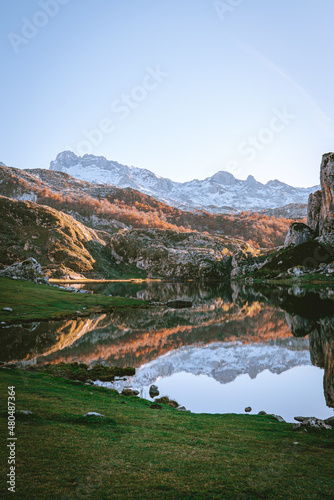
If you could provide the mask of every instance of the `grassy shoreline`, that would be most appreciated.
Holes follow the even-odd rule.
[[[181,499],[253,499],[257,498],[276,499],[330,499],[334,489],[333,466],[334,431],[300,432],[292,431],[292,424],[280,423],[267,416],[224,414],[196,414],[181,412],[162,404],[160,409],[151,409],[151,402],[135,397],[123,396],[111,390],[95,387],[45,374],[14,369],[5,371],[2,367],[0,375],[1,413],[0,423],[2,436],[7,437],[7,408],[8,386],[15,386],[16,421],[15,434],[17,438],[16,459],[16,491],[20,499],[78,498]],[[0,453],[3,472],[8,473],[7,449],[2,445]],[[3,474],[0,486],[0,498],[11,498]],[[106,418],[82,416],[91,411],[102,413]],[[19,410],[31,411],[32,415],[21,414]]]
[[[116,308],[125,308],[148,307],[149,303],[147,302],[135,299],[118,297],[111,297],[103,295],[74,293],[47,285],[42,285],[27,281],[23,281],[6,278],[0,278],[0,322],[12,323],[38,321],[54,319],[61,319],[70,317],[87,316],[93,313],[105,312],[113,310]],[[3,308],[9,308],[13,311],[4,311]]]
[[[8,278],[0,278],[0,323],[13,324],[18,322],[23,323],[35,321],[43,321],[70,318],[84,317],[96,313],[110,312],[116,308],[137,308],[149,307],[149,302],[123,297],[112,297],[104,295],[75,293],[51,286],[38,284],[28,281],[15,280]],[[299,278],[293,277],[288,279],[258,278],[249,276],[232,280],[244,284],[284,285],[288,286],[295,285],[307,287],[312,285],[329,284],[334,283],[334,280],[328,280],[323,275],[310,278],[303,277]],[[89,280],[85,281],[79,280],[83,283],[93,283],[113,282],[116,280]],[[126,280],[125,282],[137,282],[137,280]],[[2,308],[9,308],[13,311],[6,311]],[[69,284],[78,281],[66,281]],[[65,281],[56,280],[60,283],[65,283]],[[149,280],[155,281],[164,282],[160,280]]]

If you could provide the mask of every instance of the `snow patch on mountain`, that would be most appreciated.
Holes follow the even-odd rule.
[[[123,165],[115,161],[110,161],[105,158],[92,155],[86,155],[79,157],[72,152],[66,151],[59,154],[50,165],[50,170],[65,172],[73,177],[93,183],[104,184],[108,183],[121,188],[133,188],[173,206],[184,209],[203,209],[213,212],[236,210],[256,210],[277,208],[292,203],[307,204],[309,194],[319,190],[319,185],[308,188],[295,188],[277,180],[272,180],[263,185],[250,175],[245,181],[236,179],[232,173],[221,171],[203,180],[197,179],[182,183],[173,181],[167,178],[161,177],[146,169]]]

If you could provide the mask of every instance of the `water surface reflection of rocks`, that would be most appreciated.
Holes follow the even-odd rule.
[[[324,386],[327,405],[334,408],[334,378],[333,374],[334,334],[334,289],[314,286],[307,291],[299,286],[291,287],[241,286],[234,283],[189,283],[176,283],[109,284],[97,287],[96,292],[117,295],[129,296],[162,302],[176,299],[191,300],[194,304],[191,309],[172,310],[161,306],[150,309],[121,311],[74,320],[44,322],[25,325],[8,326],[0,330],[2,361],[22,360],[26,363],[40,363],[78,360],[89,364],[99,361],[104,361],[110,364],[139,367],[173,351],[184,349],[195,354],[196,346],[213,346],[219,343],[274,347],[278,353],[280,348],[296,353],[294,364],[303,363],[309,343],[297,341],[297,337],[309,337],[311,360],[313,364],[325,369]],[[257,365],[249,364],[251,373],[257,373],[264,369],[271,370],[273,350],[268,349],[268,360]],[[292,356],[284,354],[281,359],[280,371],[291,368]],[[229,379],[227,372],[221,374],[222,380]],[[233,368],[235,375],[239,372]]]
[[[308,335],[311,360],[313,365],[324,369],[324,391],[326,402],[329,407],[334,407],[334,291],[332,287],[321,285],[309,290],[297,286],[290,288],[286,288],[278,287],[273,290],[268,288],[262,288],[261,291],[268,300],[284,309],[287,323],[292,333],[296,337],[304,337]]]

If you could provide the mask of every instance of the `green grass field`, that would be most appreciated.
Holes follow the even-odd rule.
[[[279,423],[268,416],[191,414],[182,412],[162,404],[160,409],[152,409],[150,402],[139,398],[122,396],[114,392],[42,373],[1,369],[0,373],[1,409],[0,418],[2,442],[0,495],[1,499],[13,498],[13,494],[7,491],[6,476],[8,472],[6,440],[7,435],[7,386],[15,386],[16,410],[32,410],[32,415],[16,414],[16,498],[23,499],[158,499],[332,499],[334,490],[334,431],[292,432],[292,424]],[[107,418],[92,417],[87,420],[82,416],[89,411],[99,412]]]
[[[41,285],[26,281],[13,280],[8,278],[0,278],[0,320],[9,323],[20,321],[31,321],[35,320],[60,318],[73,315],[77,316],[78,311],[83,315],[87,315],[94,312],[101,312],[121,307],[145,307],[147,303],[135,299],[89,294],[74,293],[66,291],[47,285]],[[5,307],[11,308],[13,312],[3,311]]]

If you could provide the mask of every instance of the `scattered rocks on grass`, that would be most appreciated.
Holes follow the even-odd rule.
[[[139,393],[139,391],[131,389],[132,388],[124,388],[121,393],[122,395],[127,396],[137,396]]]
[[[252,408],[249,406],[250,407],[246,407],[244,411],[248,413],[252,411]]]
[[[264,411],[261,411],[257,414],[261,416],[267,415],[268,414]]]
[[[296,266],[292,268],[290,268],[287,270],[287,274],[290,276],[293,276],[298,277],[303,276],[306,270],[304,266]]]
[[[286,423],[285,419],[279,415],[272,414],[269,416],[271,416],[277,420],[277,421],[282,423]]]
[[[179,406],[179,404],[175,401],[170,399],[169,397],[165,396],[155,400],[155,403],[162,403],[174,408],[180,407]]]
[[[177,408],[179,411],[188,412],[190,413],[190,410],[188,410],[183,406],[181,406]]]
[[[85,417],[97,417],[106,418],[106,416],[101,414],[102,413],[98,413],[95,411],[90,411],[83,416]]]
[[[21,262],[15,263],[0,271],[0,277],[8,277],[14,279],[26,280],[35,282],[36,283],[40,283],[49,284],[48,279],[44,275],[40,264],[33,258],[31,257]]]
[[[26,410],[18,410],[18,413],[26,415],[32,415],[33,413],[33,412]]]
[[[149,408],[154,409],[162,409],[162,406],[160,404],[154,403],[150,405]]]
[[[297,417],[294,417],[294,421],[295,420],[298,422],[303,422],[303,421],[308,419],[312,417],[295,416]]]
[[[105,416],[99,413],[95,412],[89,412],[85,414],[84,417],[97,416],[97,417],[106,418]]]
[[[322,420],[315,417],[310,417],[297,424],[293,425],[293,430],[301,430],[305,429],[305,430],[309,429],[314,430],[319,430],[324,429],[329,430],[333,429],[331,428],[333,427],[327,424]]]
[[[4,311],[11,312],[13,311],[13,309],[8,307],[4,307],[2,310]]]

